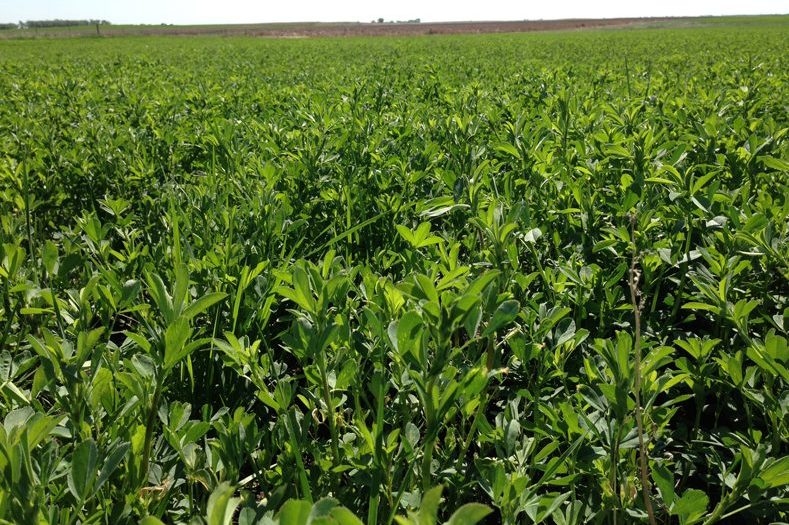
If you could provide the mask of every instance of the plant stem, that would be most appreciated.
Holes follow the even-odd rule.
[[[146,484],[151,452],[154,429],[156,418],[157,407],[161,393],[161,387],[162,381],[157,381],[150,409],[146,423],[146,429],[143,449],[143,453],[140,474],[140,484]]]
[[[23,189],[25,208],[25,221],[28,244],[28,249],[31,256],[33,258],[34,250],[31,222],[30,209],[30,196],[29,179],[26,161],[22,166],[23,180]],[[33,269],[36,276],[38,275],[38,269],[34,263]]]
[[[478,423],[486,407],[489,398],[488,391],[489,383],[486,383],[479,402],[475,415],[464,442],[456,463],[456,469],[459,473],[462,466],[462,462],[467,453],[473,438],[475,434]],[[486,352],[486,375],[489,375],[493,367],[495,360],[495,333],[489,340]]]
[[[302,492],[302,497],[305,497],[308,501],[312,502],[313,500],[306,472],[300,452],[300,447],[295,434],[295,418],[291,412],[289,412],[284,415],[286,428],[293,451],[294,458],[296,462],[299,473],[299,481]]]
[[[58,303],[58,300],[56,296],[52,278],[51,276],[47,275],[49,288],[55,314],[56,322],[60,333],[62,338],[65,339],[65,330],[64,332],[62,317]]]
[[[8,285],[8,280],[4,279],[3,284],[4,284],[3,289],[4,293],[3,296],[5,315],[7,316],[2,336],[0,336],[0,350],[4,347],[6,339],[11,332],[11,326],[14,318],[17,315],[21,305],[21,301],[17,301],[16,305],[12,310]],[[23,332],[20,329],[20,334]]]
[[[407,486],[409,486],[413,470],[409,465],[406,472],[405,476],[396,496],[394,503],[391,507],[389,518],[387,520],[387,525],[391,525],[394,520],[404,492]]]
[[[713,511],[701,525],[711,525],[719,521],[726,509],[730,507],[732,502],[736,501],[740,495],[739,491],[730,493],[720,501],[713,510]],[[736,513],[745,508],[735,511]]]
[[[367,524],[372,525],[377,525],[382,481],[382,474],[384,471],[383,434],[386,382],[384,373],[385,367],[385,346],[380,344],[380,349],[378,369],[375,373],[378,378],[378,388],[376,394],[376,401],[374,456],[376,470],[374,474],[375,483],[369,498]],[[384,337],[383,333],[380,337]]]
[[[680,305],[682,301],[682,297],[686,284],[688,269],[690,249],[692,234],[692,219],[689,215],[686,219],[687,229],[687,236],[685,240],[685,245],[683,261],[680,265],[680,271],[681,275],[679,284],[675,295],[671,313],[671,324],[673,325],[679,312]]]
[[[339,464],[340,458],[337,432],[334,419],[335,415],[334,407],[330,389],[326,367],[325,357],[321,351],[318,361],[321,377],[324,402],[327,408],[327,420],[331,437],[331,441],[333,458],[333,463],[336,467]]]
[[[370,496],[369,503],[367,521],[367,525],[377,525],[378,519],[379,493],[375,493]]]
[[[642,409],[640,396],[641,384],[641,325],[638,282],[641,273],[636,269],[638,254],[634,230],[636,222],[635,215],[631,219],[631,233],[634,251],[628,278],[635,325],[635,334],[634,351],[635,355],[634,374],[635,414],[638,433],[640,470],[642,485],[642,492],[644,504],[649,518],[650,525],[656,525],[656,521],[650,495],[651,486],[648,471],[648,459],[646,446],[644,440],[644,430],[642,418]]]
[[[619,498],[618,480],[619,445],[621,440],[621,430],[622,426],[621,422],[617,420],[616,430],[615,432],[611,455],[611,470],[609,483],[617,506],[613,510],[613,524],[616,525],[618,521],[617,514],[621,502]]]
[[[425,446],[421,468],[422,482],[422,488],[424,492],[430,489],[431,479],[431,471],[434,448],[436,443],[435,431],[431,431],[427,440]]]

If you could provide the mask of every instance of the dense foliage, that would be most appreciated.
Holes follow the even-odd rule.
[[[0,43],[0,229],[0,518],[14,523],[286,523],[436,523],[633,523],[761,523],[788,519],[789,353],[788,28],[786,18],[735,27],[400,39],[287,40],[138,38]]]

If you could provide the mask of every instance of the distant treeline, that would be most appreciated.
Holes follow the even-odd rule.
[[[35,20],[21,21],[17,24],[4,24],[0,25],[0,28],[6,29],[14,27],[17,27],[21,29],[34,28],[43,28],[64,27],[90,25],[108,25],[111,23],[106,20],[91,19],[77,20],[69,20],[55,19],[53,20]]]
[[[422,22],[420,18],[411,19],[407,20],[395,20],[397,21],[391,20],[387,21],[383,18],[379,18],[376,20],[372,20],[371,23],[386,23],[393,24],[391,23],[404,24],[418,24]]]

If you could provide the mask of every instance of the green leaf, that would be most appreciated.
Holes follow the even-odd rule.
[[[139,525],[165,525],[161,520],[153,516],[148,516],[139,521]]]
[[[290,499],[281,508],[279,514],[279,523],[283,525],[307,525],[311,514],[312,507],[309,502],[302,500],[298,500]]]
[[[243,508],[239,511],[237,525],[275,525],[271,519],[267,517],[262,519],[258,521],[255,509],[247,506]]]
[[[95,488],[97,492],[101,487],[118,467],[126,455],[130,448],[130,442],[123,442],[110,454],[104,462],[97,480]]]
[[[481,275],[471,283],[465,291],[465,295],[481,296],[485,290],[502,272],[498,270],[489,270]]]
[[[236,498],[232,497],[236,490],[227,482],[221,482],[214,490],[208,500],[206,519],[207,525],[230,525],[236,508],[240,502],[240,498]]]
[[[203,296],[191,303],[182,313],[182,317],[188,320],[204,312],[213,305],[221,301],[228,296],[227,294],[222,292],[213,292],[215,293],[210,293]]]
[[[507,154],[517,159],[521,160],[521,155],[517,148],[513,144],[501,142],[495,146],[496,151],[502,152]]]
[[[59,267],[58,254],[58,248],[53,242],[48,240],[44,245],[42,252],[42,260],[47,273],[50,277],[56,275]]]
[[[683,309],[707,311],[715,313],[720,313],[720,307],[713,305],[708,304],[699,302],[688,302],[682,306]]]
[[[424,295],[428,300],[438,304],[439,300],[438,293],[436,289],[432,279],[423,274],[418,274],[414,277],[419,288],[424,294]]]
[[[656,465],[651,469],[653,479],[663,501],[667,508],[670,508],[675,499],[674,483],[673,474],[663,465]]]
[[[597,253],[603,250],[616,245],[620,242],[618,239],[607,239],[599,242],[594,245],[592,249],[593,253]]]
[[[437,521],[438,508],[439,508],[443,486],[439,485],[427,491],[423,496],[418,515],[420,525],[435,525]]]
[[[141,349],[146,353],[151,353],[151,343],[142,335],[132,332],[125,332],[125,335],[132,341]]]
[[[464,327],[469,338],[474,338],[476,335],[480,325],[482,317],[482,308],[478,301],[475,302],[466,315],[464,321]]]
[[[542,231],[538,228],[531,229],[523,235],[523,239],[525,242],[534,244],[542,235]]]
[[[483,519],[491,513],[492,509],[486,505],[475,503],[469,503],[462,506],[453,513],[446,525],[474,525]]]
[[[789,171],[789,162],[782,159],[777,158],[768,156],[760,156],[759,158],[765,166],[776,170],[785,174]]]
[[[284,297],[292,301],[309,313],[315,313],[315,300],[312,294],[309,282],[309,277],[306,271],[297,265],[291,272],[291,279],[293,288],[289,288],[282,286],[278,288],[278,293]]]
[[[511,454],[513,453],[518,442],[520,435],[521,429],[520,425],[517,420],[513,419],[508,422],[505,427],[505,446],[508,453]]]
[[[603,152],[608,156],[618,158],[626,159],[631,157],[631,153],[627,149],[622,146],[618,144],[609,144],[603,148]]]
[[[182,263],[178,263],[175,267],[175,281],[173,289],[172,302],[173,313],[174,317],[180,316],[184,309],[189,283],[189,273],[186,265]]]
[[[68,475],[67,483],[70,491],[79,502],[84,502],[90,494],[97,474],[97,448],[95,442],[91,439],[80,443],[76,448],[73,454],[71,464],[71,468]]]
[[[457,209],[469,208],[470,206],[466,204],[455,204],[437,207],[426,210],[420,213],[420,216],[430,218],[436,218],[447,214]]]
[[[677,500],[671,510],[672,515],[678,516],[681,525],[691,525],[700,521],[706,516],[709,500],[708,496],[700,490],[694,489],[688,489],[683,494],[681,498]]]
[[[305,255],[306,259],[318,253],[323,253],[326,249],[340,241],[352,235],[358,231],[377,221],[386,215],[392,212],[392,210],[385,210],[377,215],[368,219],[337,235],[324,244]]]
[[[410,229],[402,225],[395,225],[396,230],[401,237],[413,247],[415,243],[414,239],[414,235]]]
[[[49,436],[51,431],[57,426],[58,418],[45,416],[36,413],[25,425],[25,429],[27,434],[27,445],[29,450],[31,450]]]
[[[337,525],[363,525],[363,522],[348,509],[342,506],[338,506],[331,510],[330,516]]]
[[[18,409],[12,410],[5,417],[3,426],[6,433],[9,434],[13,432],[16,428],[20,428],[26,425],[29,420],[36,414],[32,407],[23,407]]]
[[[147,274],[146,279],[149,289],[150,294],[166,323],[172,322],[173,318],[172,300],[167,291],[163,281],[159,275],[154,273],[155,274]]]
[[[318,518],[329,516],[332,510],[340,504],[335,498],[322,498],[312,505],[308,523],[313,523]]]
[[[417,347],[419,335],[421,331],[422,321],[421,317],[415,312],[410,311],[405,313],[396,325],[395,337],[392,341],[394,347],[401,355],[410,352],[418,357],[420,353]],[[389,334],[391,339],[393,334],[392,331],[393,326],[391,324]]]
[[[339,505],[338,500],[331,498],[324,498],[315,503],[312,507],[307,523],[314,525],[363,525],[363,523],[348,509]],[[286,522],[281,519],[280,523],[284,525]]]
[[[186,319],[179,317],[167,329],[165,335],[165,347],[164,366],[165,370],[169,370],[182,359],[186,355],[184,351],[187,340],[191,337],[192,331]]]
[[[517,300],[507,300],[500,304],[494,313],[490,321],[484,331],[482,336],[487,337],[504,327],[514,320],[519,312],[520,304]]]
[[[773,462],[761,471],[759,478],[764,481],[768,488],[777,488],[789,484],[789,456],[785,456]]]
[[[406,441],[412,449],[416,449],[418,443],[420,438],[420,434],[417,426],[411,422],[407,422],[405,428],[405,433]]]

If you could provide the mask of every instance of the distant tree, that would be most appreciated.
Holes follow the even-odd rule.
[[[384,19],[382,18],[378,18],[377,22],[380,24],[384,23]]]

